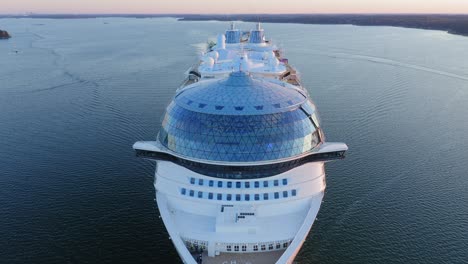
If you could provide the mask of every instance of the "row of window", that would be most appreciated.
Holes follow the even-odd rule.
[[[282,243],[270,244],[266,245],[268,244],[253,245],[252,249],[250,249],[248,250],[259,251],[259,249],[262,251],[266,251],[268,247],[269,252],[270,251],[275,249],[278,250],[282,248],[285,249],[289,246],[289,242],[286,242]],[[235,252],[243,251],[247,251],[247,245],[240,245],[242,246],[237,245],[231,246],[233,245],[227,245],[226,247],[226,251],[230,252],[234,251]]]
[[[195,197],[203,199],[203,198],[211,200],[238,201],[248,201],[253,200],[257,201],[264,200],[284,198],[293,197],[297,196],[297,190],[295,189],[288,191],[276,192],[272,193],[254,194],[228,194],[216,193],[208,192],[208,193],[200,191],[188,190],[182,187],[180,191],[182,195],[187,195],[191,197]]]
[[[281,181],[281,185],[286,186],[288,183],[288,179],[276,180],[270,181],[264,180],[266,181],[257,181],[251,182],[247,181],[243,182],[239,181],[234,182],[230,181],[225,182],[221,181],[208,180],[200,179],[196,179],[192,177],[189,182],[193,185],[199,184],[197,185],[204,186],[206,183],[209,187],[228,188],[233,188],[235,185],[235,188],[252,188],[269,187],[270,185],[275,186],[279,186]]]

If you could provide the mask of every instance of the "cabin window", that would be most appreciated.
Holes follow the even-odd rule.
[[[260,185],[258,181],[255,181],[254,183],[254,187],[257,188],[259,188],[259,184]]]
[[[213,193],[210,192],[208,195],[208,199],[212,200],[213,198]]]
[[[209,182],[209,187],[213,187],[214,186],[214,182],[215,181],[211,180]]]
[[[296,196],[297,195],[297,191],[298,190],[294,189],[290,192],[292,192],[292,196]]]
[[[217,200],[222,200],[222,194],[218,193],[217,196]]]
[[[181,194],[184,195],[186,195],[186,189],[184,188],[181,189]]]
[[[199,179],[198,182],[199,185],[203,185],[204,181],[203,179]]]

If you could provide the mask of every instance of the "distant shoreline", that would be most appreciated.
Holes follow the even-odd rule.
[[[287,23],[308,24],[331,25],[339,25],[374,26],[389,26],[409,28],[446,31],[451,34],[457,35],[468,36],[468,14],[460,14],[456,15],[448,14],[270,14],[272,15],[265,14],[259,15],[249,14],[227,15],[198,15],[176,14],[80,14],[76,15],[72,14],[32,14],[23,16],[17,15],[0,15],[0,18],[32,18],[55,19],[79,19],[102,18],[120,17],[135,18],[145,18],[168,17],[176,18],[180,21],[205,21],[209,20],[224,21],[236,21],[255,22],[260,21],[266,23]]]
[[[361,14],[311,14],[297,15],[233,15],[229,16],[223,15],[186,15],[179,19],[181,21],[204,21],[208,20],[227,21],[235,21],[235,20],[247,22],[283,23],[311,24],[326,25],[345,25],[368,26],[389,26],[430,30],[437,30],[444,31],[451,34],[464,36],[468,36],[468,14],[458,15],[432,14],[377,14],[373,15]]]

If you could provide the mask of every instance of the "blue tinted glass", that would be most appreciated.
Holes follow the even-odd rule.
[[[260,195],[259,194],[255,194],[254,199],[258,201],[260,199]]]
[[[298,190],[294,189],[292,191],[292,196],[296,196],[297,195],[297,191]]]
[[[283,197],[286,198],[288,197],[288,192],[287,191],[283,191]]]
[[[268,181],[264,181],[263,183],[263,187],[268,187]]]
[[[219,115],[194,112],[178,106],[173,102],[168,108],[159,137],[160,142],[168,148],[180,154],[195,158],[222,161],[256,161],[277,159],[289,157],[301,154],[313,148],[320,142],[315,128],[307,114],[300,108],[291,111],[272,114],[258,115]]]
[[[203,179],[199,179],[198,182],[199,185],[203,185]]]
[[[255,188],[259,188],[259,182],[257,181],[255,181],[254,186]]]
[[[232,200],[232,195],[231,194],[227,194],[227,200],[230,201]]]
[[[222,194],[218,193],[217,196],[217,200],[222,200]]]
[[[213,187],[214,183],[214,181],[212,180],[209,181],[209,186],[212,187]]]
[[[274,180],[274,186],[278,186],[279,184],[278,180]]]
[[[250,195],[249,194],[245,194],[245,201],[249,201],[250,199]]]
[[[191,184],[195,184],[195,178],[190,178],[190,182]]]
[[[236,201],[240,201],[241,199],[241,195],[240,194],[236,194]]]
[[[209,193],[208,195],[208,199],[212,200],[213,198],[213,193]]]
[[[194,195],[194,191],[192,190],[191,189],[189,194],[192,198]]]
[[[203,192],[199,191],[198,194],[198,198],[202,198],[203,194]]]
[[[268,193],[264,193],[263,198],[264,200],[268,200],[269,198],[269,194]]]
[[[277,199],[279,198],[279,192],[275,192],[274,194],[274,198]]]
[[[184,188],[181,189],[181,194],[184,195],[186,194],[186,189]]]
[[[218,181],[217,187],[218,186],[220,188],[222,188],[223,182],[222,181]]]
[[[236,188],[241,188],[241,182],[236,182]]]
[[[245,188],[250,188],[250,182],[245,182]]]
[[[232,182],[227,182],[227,186],[228,188],[232,188]]]
[[[287,179],[283,179],[282,182],[283,185],[287,185],[288,182]]]

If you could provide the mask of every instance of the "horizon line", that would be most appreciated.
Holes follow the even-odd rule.
[[[374,13],[354,12],[346,13],[340,12],[332,13],[334,12],[312,13],[235,13],[231,14],[221,13],[205,13],[201,14],[197,13],[51,13],[43,12],[39,13],[31,12],[25,12],[21,13],[0,13],[0,15],[5,16],[7,15],[12,16],[23,16],[48,15],[52,16],[67,15],[138,15],[177,16],[181,15],[200,16],[220,15],[225,16],[248,15],[308,15],[468,15],[468,13],[426,13],[404,12],[372,12]]]

